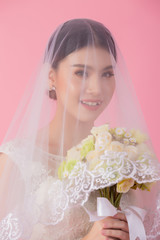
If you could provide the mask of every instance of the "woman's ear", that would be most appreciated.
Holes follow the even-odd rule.
[[[49,97],[52,99],[57,100],[56,89],[56,74],[53,68],[51,68],[49,72],[48,77],[49,91],[48,91],[49,93]]]
[[[54,86],[56,89],[56,83],[55,76],[55,72],[53,68],[51,68],[48,75],[49,89],[49,90],[53,89]]]

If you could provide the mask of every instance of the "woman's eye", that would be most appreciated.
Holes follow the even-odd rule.
[[[82,71],[78,71],[74,73],[78,76],[83,76],[81,77],[86,76],[87,76],[87,72]]]
[[[111,72],[106,72],[102,74],[104,75],[102,76],[109,78],[113,76],[114,74]]]

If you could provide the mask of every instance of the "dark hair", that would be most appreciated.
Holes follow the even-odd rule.
[[[57,28],[57,29],[51,36],[47,45],[45,52],[44,62],[48,60],[51,64],[52,68],[57,69],[58,67],[59,62],[63,59],[68,55],[76,50],[77,50],[89,45],[93,45],[99,46],[105,49],[107,49],[108,53],[110,50],[116,62],[117,60],[117,56],[115,44],[112,36],[109,30],[101,23],[94,20],[83,18],[79,18],[81,19],[72,19],[63,23],[61,29]],[[53,47],[54,44],[54,49]]]
[[[108,50],[108,52],[110,48],[110,50],[116,61],[117,57],[115,45],[113,38],[109,30],[101,23],[94,20],[82,18],[80,19],[73,19],[65,22],[56,37],[57,32],[56,30],[51,36],[48,43],[45,55],[45,59],[48,54],[51,51],[53,40],[56,38],[55,45],[54,49],[52,50],[53,52],[49,54],[50,56],[50,61],[52,61],[52,67],[56,69],[58,67],[58,63],[64,58],[71,53],[86,46],[90,45],[94,43],[96,46],[100,46]],[[54,56],[54,61],[53,59]]]

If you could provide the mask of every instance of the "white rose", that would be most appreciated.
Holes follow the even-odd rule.
[[[120,152],[124,150],[124,144],[123,144],[118,141],[112,141],[108,148],[107,149],[112,151],[116,151]]]
[[[129,145],[130,146],[125,146],[124,151],[126,151],[128,153],[128,157],[133,160],[134,159],[138,156],[138,152],[137,147]]]
[[[104,132],[108,132],[109,128],[109,124],[104,124],[104,125],[97,127],[93,127],[91,130],[91,132],[95,137],[99,135],[99,134],[103,134]]]

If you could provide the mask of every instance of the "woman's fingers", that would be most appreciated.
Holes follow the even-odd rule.
[[[109,229],[104,229],[101,231],[102,235],[112,238],[111,239],[115,238],[123,240],[129,240],[129,233],[121,230]]]
[[[128,222],[127,221],[125,214],[121,212],[118,212],[117,214],[112,217],[118,219],[120,220]]]
[[[116,217],[118,218],[112,217],[108,217],[107,221],[104,221],[103,225],[103,229],[117,229],[122,230],[128,233],[129,232],[128,225],[128,224],[124,217],[123,216],[124,220],[120,220],[122,219],[122,215],[121,218]]]
[[[108,217],[103,220],[103,228],[101,232],[102,235],[107,237],[107,239],[116,239],[125,240],[129,240],[129,232],[128,225],[126,217],[123,213],[119,212],[113,217]]]

